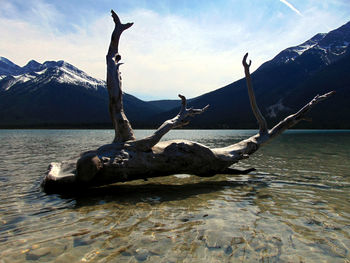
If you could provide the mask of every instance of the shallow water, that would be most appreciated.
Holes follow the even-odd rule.
[[[49,163],[70,158],[80,153],[111,141],[114,132],[105,130],[0,130],[0,262],[160,262],[350,262],[350,131],[289,131],[261,149],[249,159],[241,162],[237,166],[246,168],[255,167],[256,171],[248,175],[217,175],[211,178],[200,178],[193,176],[181,175],[117,184],[78,195],[48,195],[42,192],[39,185]],[[197,141],[212,147],[224,146],[251,136],[255,131],[205,130],[196,131],[186,130],[174,130],[165,139],[183,138]],[[139,130],[135,133],[139,137],[147,135],[152,131]]]

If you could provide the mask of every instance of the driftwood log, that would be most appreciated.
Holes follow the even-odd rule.
[[[205,111],[209,105],[201,109],[186,108],[186,97],[179,95],[183,103],[180,112],[172,119],[165,121],[151,136],[140,139],[136,139],[132,128],[123,110],[123,101],[122,82],[119,69],[121,57],[118,51],[119,40],[123,31],[131,27],[133,23],[122,24],[116,13],[112,9],[112,15],[115,26],[106,58],[107,68],[107,85],[109,96],[109,109],[115,132],[115,137],[111,144],[104,145],[95,150],[82,153],[79,159],[58,163],[51,163],[42,184],[45,190],[65,189],[69,186],[94,186],[154,177],[183,173],[201,176],[212,176],[219,173],[231,173],[236,172],[229,167],[243,159],[247,158],[270,140],[301,121],[306,119],[305,114],[315,105],[319,102],[326,99],[335,93],[334,91],[314,98],[299,111],[287,117],[269,130],[266,121],[257,105],[252,85],[250,70],[251,61],[247,62],[248,52],[243,58],[243,64],[251,107],[259,125],[259,132],[254,136],[227,147],[211,149],[197,142],[182,140],[160,141],[163,136],[172,129],[181,127],[189,123],[190,118]]]

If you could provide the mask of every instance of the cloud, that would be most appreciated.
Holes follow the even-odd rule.
[[[292,5],[292,4],[285,0],[280,0],[280,2],[281,2],[287,6],[296,13],[301,16],[302,16],[301,12]]]
[[[273,57],[284,48],[299,44],[319,32],[327,32],[329,27],[334,28],[341,25],[343,18],[313,4],[311,8],[302,7],[304,16],[291,19],[274,10],[262,11],[258,8],[243,16],[223,16],[218,10],[207,13],[196,13],[190,17],[171,13],[161,13],[147,9],[133,9],[118,13],[124,22],[135,21],[132,28],[126,31],[120,39],[120,52],[125,65],[121,68],[124,84],[124,90],[143,99],[161,99],[176,98],[179,92],[190,98],[217,89],[243,77],[242,56],[248,51],[253,62],[252,70]],[[65,30],[61,30],[62,17],[67,17],[67,14],[63,14],[52,5],[48,6],[42,1],[36,1],[23,17],[23,13],[19,12],[14,5],[8,5],[6,11],[9,15],[0,15],[0,23],[7,26],[0,27],[0,55],[8,58],[19,65],[25,65],[31,58],[42,62],[49,60],[64,60],[78,67],[94,77],[105,79],[105,56],[113,28],[113,24],[109,14],[89,16],[81,23],[66,21]]]
[[[190,98],[214,90],[242,77],[241,57],[247,50],[247,39],[242,39],[238,42],[240,31],[232,31],[232,28],[239,28],[240,26],[227,25],[226,27],[217,28],[207,22],[201,25],[182,17],[171,15],[162,15],[149,10],[136,10],[130,13],[120,14],[124,21],[135,21],[134,26],[123,34],[120,44],[120,52],[125,63],[122,70],[125,91],[146,98],[176,98],[179,92]],[[113,26],[109,14],[91,21],[87,27],[76,26],[75,31],[63,34],[47,26],[39,26],[35,23],[16,19],[0,18],[0,23],[8,25],[1,28],[0,34],[3,36],[0,45],[0,54],[21,65],[26,64],[31,58],[42,62],[49,60],[65,60],[95,77],[105,79],[105,56]],[[231,48],[223,47],[225,41]],[[43,22],[48,17],[44,13]],[[255,58],[256,66],[259,60]]]

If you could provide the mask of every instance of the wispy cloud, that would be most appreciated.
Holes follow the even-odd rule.
[[[205,11],[192,10],[190,15],[183,15],[172,12],[161,12],[146,8],[133,8],[118,12],[124,22],[135,22],[134,26],[121,37],[120,50],[124,64],[122,71],[125,91],[145,99],[161,99],[176,98],[179,92],[191,98],[224,86],[244,76],[241,63],[242,57],[248,50],[253,62],[252,71],[285,48],[299,44],[320,32],[326,32],[346,22],[349,16],[350,8],[344,8],[348,3],[334,7],[334,0],[327,6],[320,5],[319,0],[305,0],[308,4],[301,5],[304,14],[297,19],[280,13],[277,7],[280,3],[275,0],[272,7],[264,1],[258,0],[247,1],[235,0],[235,4],[228,7],[219,7]],[[8,5],[0,5],[0,24],[7,26],[0,27],[0,55],[5,57],[22,66],[32,58],[41,62],[48,60],[64,60],[78,67],[94,77],[104,79],[106,74],[105,55],[113,28],[113,23],[108,11],[91,15],[85,10],[82,14],[85,20],[78,19],[70,20],[69,13],[55,5],[48,5],[45,0],[31,0],[31,7],[12,4],[21,0],[0,0]],[[238,8],[238,3],[245,6],[242,10]]]
[[[281,2],[287,6],[296,13],[301,16],[302,16],[301,12],[290,3],[288,1],[284,0],[280,0],[280,2]]]

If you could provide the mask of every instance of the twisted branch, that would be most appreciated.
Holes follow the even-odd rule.
[[[252,85],[251,75],[250,74],[249,69],[251,65],[251,61],[250,59],[248,64],[246,60],[248,56],[248,53],[246,53],[243,58],[242,63],[243,64],[245,73],[248,92],[249,97],[252,110],[259,124],[259,129],[261,134],[263,134],[267,133],[268,129],[268,127],[266,121],[264,117],[260,111],[257,105],[254,92]]]
[[[187,101],[184,95],[177,95],[181,98],[182,102],[181,108],[178,114],[172,119],[165,121],[152,135],[142,139],[136,141],[131,144],[141,151],[145,151],[149,150],[160,141],[162,137],[172,129],[182,127],[186,125],[190,122],[190,118],[194,116],[202,113],[208,109],[209,105],[208,105],[201,109],[187,108]]]

